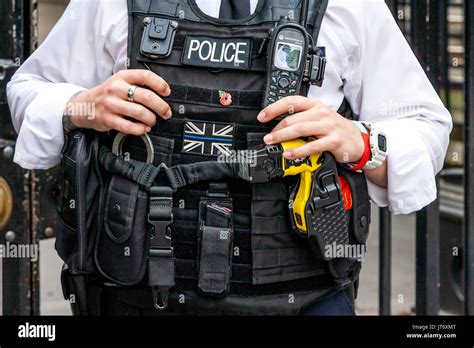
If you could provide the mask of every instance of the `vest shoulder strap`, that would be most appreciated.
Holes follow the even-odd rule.
[[[329,0],[311,0],[310,3],[310,9],[308,15],[308,26],[313,26],[313,34],[314,42],[317,43],[322,23],[328,6]]]
[[[178,18],[185,18],[192,21],[200,21],[202,20],[195,12],[192,7],[197,5],[189,0],[127,0],[129,19],[129,51],[131,46],[131,40],[133,32],[133,14],[140,13],[154,15],[163,15]],[[263,23],[274,22],[278,21],[280,17],[289,15],[298,20],[301,16],[303,0],[299,0],[292,6],[288,0],[262,0],[259,4],[256,10],[257,14],[247,22],[240,25],[257,25]],[[328,6],[328,0],[309,0],[309,8],[307,22],[308,29],[312,31],[314,41],[317,42],[322,22]]]
[[[178,18],[185,18],[192,21],[199,21],[203,20],[193,10],[196,5],[194,1],[186,0],[128,0],[128,8],[129,14],[136,13],[162,15]],[[301,9],[303,0],[293,2],[286,0],[264,0],[258,4],[256,11],[258,13],[247,22],[239,25],[253,25],[268,22],[276,22],[283,16],[292,16],[299,20],[301,13]],[[319,28],[328,4],[328,0],[309,0],[308,26]]]

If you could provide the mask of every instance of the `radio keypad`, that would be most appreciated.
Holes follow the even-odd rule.
[[[277,70],[271,73],[271,83],[269,87],[268,99],[267,99],[270,104],[276,102],[276,100],[280,100],[286,96],[297,95],[298,75],[290,72],[282,71]]]

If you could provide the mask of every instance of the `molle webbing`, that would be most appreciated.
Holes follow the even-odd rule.
[[[166,99],[170,101],[183,102],[191,104],[221,106],[218,88],[217,90],[187,86],[181,86],[170,84],[172,94]],[[263,94],[261,91],[246,91],[228,90],[226,91],[232,95],[232,108],[241,108],[259,110]]]

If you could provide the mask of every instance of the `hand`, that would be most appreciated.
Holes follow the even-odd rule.
[[[284,157],[288,159],[294,159],[306,157],[310,155],[327,151],[331,152],[339,163],[359,162],[362,157],[365,145],[359,129],[356,125],[322,103],[302,96],[291,96],[280,100],[264,109],[258,116],[259,121],[265,123],[270,121],[276,117],[286,113],[291,113],[277,125],[264,139],[265,143],[269,145],[304,137],[313,137],[317,139],[304,145],[285,152]]]
[[[94,129],[98,131],[108,131],[113,129],[127,134],[139,136],[149,132],[156,122],[156,113],[164,119],[168,119],[173,115],[170,107],[160,96],[169,96],[171,92],[169,85],[162,78],[150,71],[144,70],[123,70],[111,77],[99,86],[83,92],[71,98],[67,107],[72,122],[76,127]],[[134,95],[134,102],[128,102],[128,89],[134,85],[138,86]],[[137,122],[125,119],[126,115],[140,122]],[[146,86],[152,90],[142,88]],[[82,111],[87,109],[87,113]]]

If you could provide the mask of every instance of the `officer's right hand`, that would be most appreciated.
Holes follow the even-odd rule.
[[[171,91],[166,81],[151,71],[145,70],[124,70],[116,74],[97,87],[85,91],[71,98],[68,104],[68,110],[72,110],[71,121],[77,128],[88,128],[100,131],[108,131],[113,129],[130,135],[142,135],[150,131],[156,122],[155,112],[164,119],[169,119],[172,115],[171,107],[158,95],[165,97],[170,95]],[[134,102],[128,101],[128,89],[133,86],[138,86],[133,97]],[[82,114],[76,110],[94,110],[93,114]],[[133,118],[138,122],[127,120],[126,116]]]

